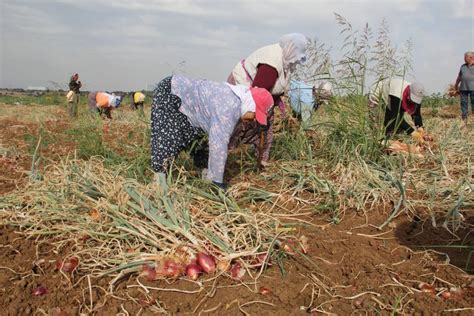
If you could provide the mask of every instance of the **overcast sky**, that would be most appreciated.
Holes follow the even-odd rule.
[[[248,1],[150,0],[0,0],[0,87],[52,86],[49,81],[58,82],[65,87],[70,75],[75,72],[79,73],[85,90],[128,90],[141,89],[160,80],[174,71],[183,72],[190,76],[224,81],[235,64],[259,47],[277,42],[282,34],[298,32],[319,40],[332,48],[334,56],[338,55],[343,39],[334,17],[334,11],[351,21],[355,29],[361,29],[367,21],[375,31],[384,17],[390,26],[392,42],[401,47],[406,39],[413,39],[414,79],[421,81],[429,92],[443,91],[449,83],[454,81],[466,51],[474,49],[474,0],[352,0],[273,1],[255,0]]]

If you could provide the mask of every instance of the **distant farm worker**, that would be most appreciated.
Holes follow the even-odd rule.
[[[291,107],[293,111],[301,121],[304,128],[309,127],[309,126],[313,112],[319,108],[323,104],[327,104],[332,96],[333,92],[332,84],[326,81],[322,82],[318,85],[311,85],[299,80],[290,80],[290,87],[288,94]]]
[[[244,59],[237,63],[228,78],[227,82],[231,84],[238,84],[250,87],[257,87],[264,88],[272,94],[274,100],[274,104],[278,105],[283,115],[286,115],[285,107],[281,99],[281,97],[287,89],[289,84],[289,74],[295,70],[297,65],[306,61],[306,52],[308,41],[304,35],[297,33],[292,33],[281,37],[279,43],[261,47]],[[237,125],[230,142],[230,149],[236,147],[239,143],[250,144],[254,145],[255,150],[259,167],[268,165],[273,137],[273,131],[272,127],[274,116],[272,110],[269,114],[268,124],[264,130],[255,121],[243,122]]]
[[[70,117],[76,117],[77,115],[79,101],[80,93],[80,89],[82,85],[81,81],[79,81],[79,75],[76,73],[70,77],[69,85],[69,89],[70,89],[67,95],[68,111]]]
[[[465,126],[467,126],[468,113],[469,109],[468,104],[470,99],[472,111],[474,116],[474,52],[467,51],[464,56],[465,63],[461,66],[454,86],[457,91],[459,91],[460,96],[461,114],[462,119]]]
[[[101,117],[104,113],[108,119],[112,119],[111,112],[114,108],[115,109],[120,106],[121,102],[121,97],[115,95],[104,92],[100,92],[94,91],[96,92],[90,92],[88,96],[88,103],[89,109],[91,113],[98,113]]]
[[[145,94],[139,91],[132,93],[132,109],[135,110],[139,109],[143,110],[145,98],[146,97]]]
[[[167,169],[168,163],[194,140],[198,139],[207,133],[210,156],[208,162],[208,169],[207,178],[220,188],[225,189],[224,178],[224,172],[228,151],[228,143],[232,132],[235,126],[240,120],[249,121],[255,121],[264,126],[268,123],[267,119],[268,113],[274,103],[271,94],[263,88],[251,88],[204,80],[197,80],[178,75],[163,79],[158,85],[154,92],[151,113],[151,145],[152,153],[151,160],[152,168],[156,172],[155,179],[161,182]]]
[[[375,84],[370,92],[368,104],[372,120],[377,120],[373,115],[377,112],[377,108],[382,110],[383,114],[383,125],[384,131],[387,136],[397,133],[404,132],[411,135],[416,142],[421,143],[425,140],[431,139],[429,135],[424,132],[421,110],[421,105],[423,97],[425,93],[424,86],[420,83],[412,83],[400,78],[388,78]],[[411,126],[404,118],[405,113],[411,115],[415,126]]]

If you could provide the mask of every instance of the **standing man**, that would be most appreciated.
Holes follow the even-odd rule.
[[[76,72],[76,74],[72,75],[70,79],[69,86],[70,91],[68,92],[67,96],[68,108],[68,112],[71,118],[72,117],[76,117],[77,115],[79,101],[80,91],[79,91],[82,86],[81,80],[80,82],[79,80],[79,76]]]
[[[462,119],[464,126],[467,126],[468,109],[469,97],[471,101],[471,108],[474,115],[474,52],[468,50],[464,56],[465,63],[461,66],[454,86],[457,91],[459,91],[460,96],[460,100]]]

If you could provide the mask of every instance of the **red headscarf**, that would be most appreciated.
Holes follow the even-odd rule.
[[[416,109],[416,104],[410,100],[410,86],[407,86],[404,91],[402,96],[402,100],[401,104],[403,109],[408,113],[411,115],[413,115],[414,114]]]

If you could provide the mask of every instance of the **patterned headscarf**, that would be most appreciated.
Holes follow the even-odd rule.
[[[282,53],[283,63],[284,68],[288,69],[290,64],[295,63],[304,63],[306,60],[306,51],[308,43],[307,38],[303,35],[299,33],[292,33],[284,35],[280,38],[279,44],[283,51]]]

